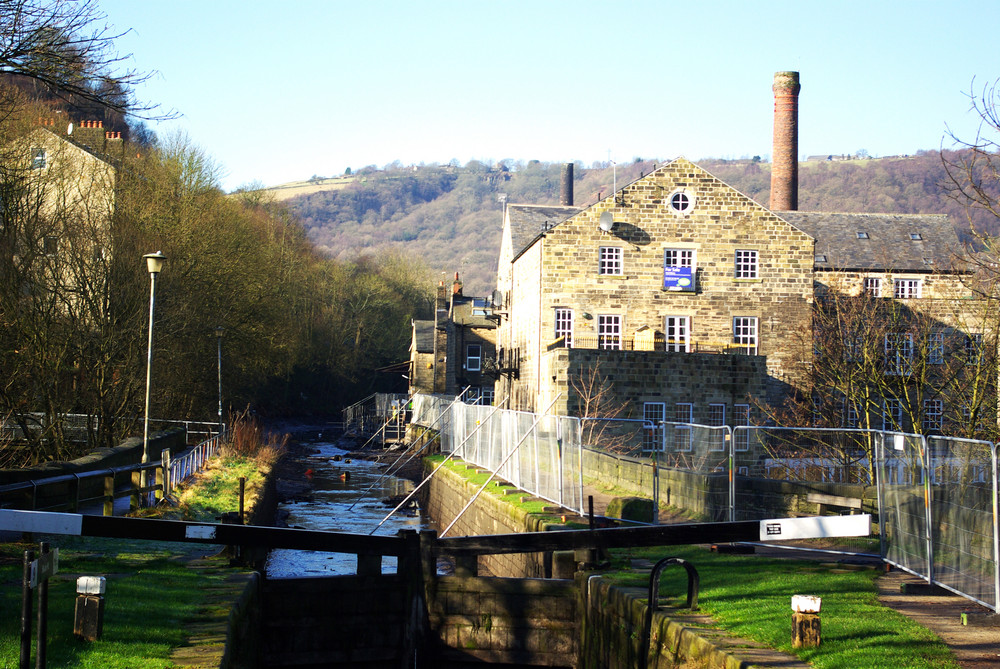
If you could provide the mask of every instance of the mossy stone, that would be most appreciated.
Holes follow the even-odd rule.
[[[639,497],[614,497],[609,503],[606,510],[607,517],[650,523],[654,521],[655,507],[653,500]]]

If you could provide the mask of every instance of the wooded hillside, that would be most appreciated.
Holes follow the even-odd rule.
[[[337,258],[352,259],[363,253],[393,248],[410,257],[420,258],[446,277],[460,271],[467,294],[487,295],[494,286],[502,220],[501,197],[505,195],[508,203],[558,204],[562,163],[503,161],[496,167],[473,161],[465,165],[403,167],[397,163],[380,170],[372,166],[359,171],[345,187],[342,178],[332,188],[290,198],[286,202],[300,218],[308,234],[322,252]],[[963,206],[949,198],[943,187],[948,178],[938,151],[924,151],[910,157],[846,161],[811,161],[800,164],[799,210],[886,213],[948,213],[963,240],[971,222]],[[575,164],[575,205],[588,205],[611,193],[615,180],[619,188],[653,169],[655,162],[638,160],[626,165],[595,164],[588,168]],[[766,206],[770,184],[770,164],[750,160],[726,161],[709,159],[698,163],[720,179]],[[994,232],[998,221],[980,213],[974,222],[978,229]]]

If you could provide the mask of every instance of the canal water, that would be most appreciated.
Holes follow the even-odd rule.
[[[332,442],[316,441],[307,444],[297,459],[311,490],[279,505],[279,513],[283,510],[287,515],[286,526],[314,530],[326,530],[368,535],[395,536],[400,529],[420,530],[432,527],[430,521],[413,505],[398,511],[376,530],[379,523],[415,486],[410,480],[383,475],[391,466],[392,460],[382,463],[350,457],[349,452]],[[266,567],[267,578],[282,578],[356,574],[357,559],[356,555],[282,549],[270,552]],[[396,557],[383,557],[383,573],[393,573],[396,568]]]

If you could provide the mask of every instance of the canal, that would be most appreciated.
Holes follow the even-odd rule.
[[[386,470],[395,471],[392,458],[383,463],[352,457],[348,449],[354,442],[325,441],[318,437],[311,441],[302,441],[289,457],[293,463],[285,470],[296,472],[297,481],[285,481],[285,488],[293,494],[280,494],[283,499],[278,506],[278,515],[288,527],[390,536],[402,529],[418,530],[432,527],[432,523],[414,504],[398,511],[378,528],[379,522],[415,487],[413,481],[386,474]],[[266,567],[267,578],[283,578],[355,574],[357,561],[356,555],[280,549],[270,552]],[[383,572],[392,573],[396,567],[396,557],[385,556],[383,560]]]

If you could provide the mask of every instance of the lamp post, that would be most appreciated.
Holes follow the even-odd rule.
[[[218,345],[218,421],[220,435],[222,432],[223,419],[222,408],[222,387],[221,364],[221,345],[222,339],[225,329],[221,326],[217,326],[215,329]]]
[[[149,462],[149,414],[153,332],[153,319],[154,311],[156,278],[161,269],[166,258],[160,250],[155,253],[147,254],[143,256],[146,261],[151,280],[147,356],[144,425],[142,463],[145,464]],[[147,471],[143,468],[140,479],[142,488],[147,487]]]

